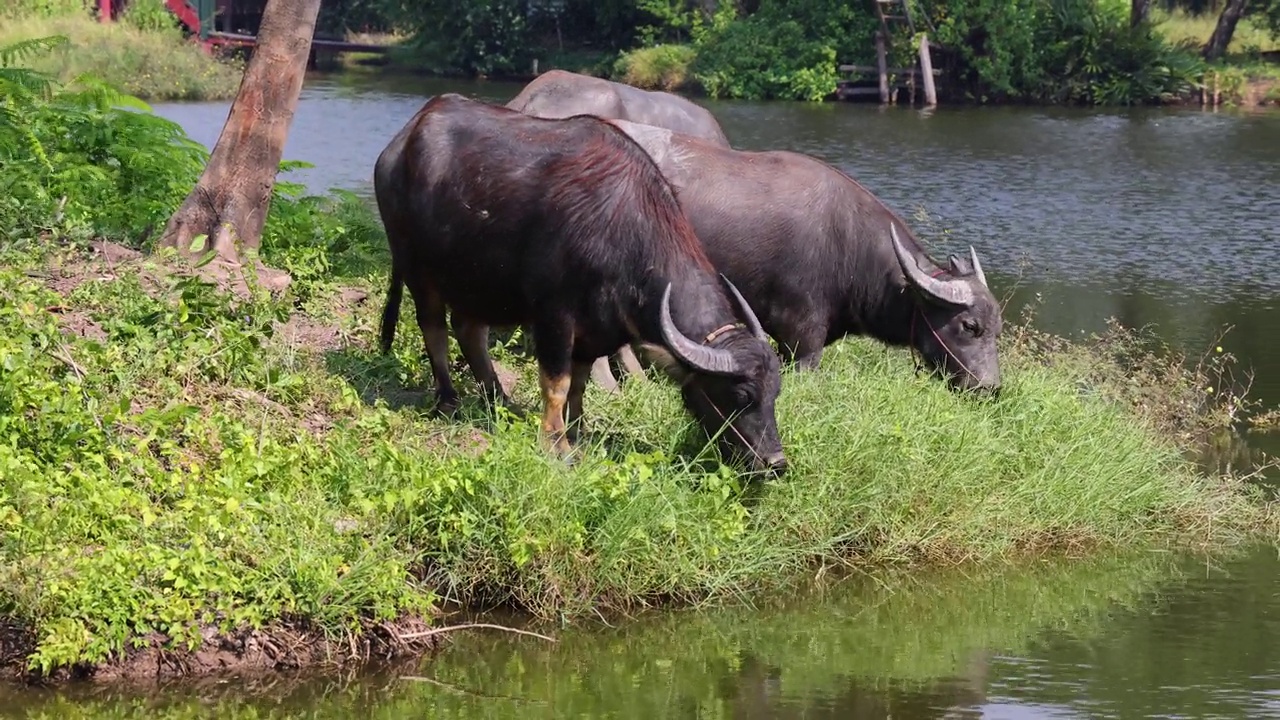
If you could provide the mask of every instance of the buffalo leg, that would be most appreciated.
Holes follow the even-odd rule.
[[[571,441],[576,442],[581,434],[581,419],[583,415],[583,396],[588,382],[594,371],[595,365],[604,358],[598,358],[595,363],[589,363],[573,362],[571,374],[571,382],[567,402],[566,432]]]
[[[489,326],[466,318],[455,311],[452,315],[452,322],[455,336],[458,340],[461,351],[484,395],[487,403],[497,402],[508,408],[512,407],[511,400],[502,387],[497,375],[488,351]]]
[[[784,362],[793,362],[798,370],[814,370],[818,368],[824,349],[824,344],[821,338],[805,336],[794,342],[778,342],[779,352]]]
[[[565,412],[572,380],[572,365],[571,352],[574,334],[571,325],[561,322],[558,318],[549,322],[540,322],[535,325],[535,351],[539,367],[539,381],[543,402],[542,428],[545,440],[556,453],[566,457],[572,450],[565,435]]]
[[[458,396],[449,376],[448,358],[448,337],[445,316],[445,306],[438,293],[419,280],[407,283],[414,299],[417,322],[424,339],[424,344],[436,386],[436,408],[444,414],[450,414],[457,408]]]
[[[618,392],[618,382],[614,377],[610,368],[607,356],[603,356],[596,359],[590,366],[590,376],[598,384],[604,388],[607,392],[614,393]]]

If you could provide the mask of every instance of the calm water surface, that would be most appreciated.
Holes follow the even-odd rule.
[[[872,582],[852,580],[788,605],[763,606],[755,611],[680,612],[634,620],[610,631],[540,629],[557,637],[556,644],[504,634],[470,633],[433,659],[346,677],[279,677],[178,684],[147,695],[110,688],[13,692],[0,685],[0,717],[43,718],[723,718],[890,718],[901,720],[944,718],[1280,718],[1280,560],[1275,549],[1266,548],[1211,567],[1158,554],[985,572],[921,574]]]
[[[1280,557],[1267,547],[1212,566],[1155,555],[962,574],[917,575],[874,582],[851,580],[820,595],[751,610],[670,614],[628,622],[615,629],[542,629],[559,637],[557,644],[499,634],[471,634],[428,662],[340,678],[279,677],[173,686],[149,698],[109,689],[15,693],[0,687],[0,717],[337,717],[896,718],[1280,718]],[[1257,372],[1254,394],[1272,406],[1280,402],[1280,221],[1280,114],[1246,115],[1170,110],[942,109],[928,116],[909,109],[709,102],[736,148],[794,150],[818,156],[851,173],[937,243],[935,255],[976,246],[997,295],[1010,295],[1009,316],[1038,298],[1038,325],[1068,335],[1100,331],[1111,316],[1130,326],[1149,325],[1175,348],[1197,354],[1213,347],[1222,328],[1234,325],[1221,344]],[[318,166],[294,175],[317,192],[334,186],[370,193],[373,161],[387,141],[430,95],[447,90],[504,102],[519,90],[517,85],[317,75],[307,83],[285,153]],[[229,104],[158,105],[157,112],[181,122],[197,140],[213,145]],[[1259,435],[1231,457],[1280,450],[1274,438]]]

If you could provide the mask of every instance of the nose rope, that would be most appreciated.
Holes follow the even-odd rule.
[[[926,317],[922,308],[917,304],[911,318],[909,333],[910,337],[908,345],[911,351],[911,355],[916,366],[916,375],[923,369],[923,353],[918,351],[915,345],[915,324],[918,316],[931,334],[944,351],[961,369],[972,377],[977,377],[972,371],[949,347]],[[945,270],[937,270],[929,276],[935,278],[945,273]]]
[[[757,461],[763,462],[764,458],[747,439],[743,436],[718,407],[706,394],[701,388],[695,387],[696,390],[713,410],[722,419],[722,426],[726,426],[738,439],[743,446],[754,456]],[[744,329],[745,325],[741,323],[731,323],[714,330],[706,336],[705,342],[709,344],[728,331]]]

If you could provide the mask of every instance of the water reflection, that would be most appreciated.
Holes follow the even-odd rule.
[[[502,634],[458,635],[453,647],[416,667],[400,666],[345,679],[274,676],[260,684],[218,681],[169,686],[162,696],[142,697],[114,688],[82,688],[12,694],[0,686],[0,717],[216,717],[645,718],[885,718],[927,720],[940,718],[1151,717],[1275,717],[1280,678],[1280,558],[1269,548],[1218,565],[1159,554],[1065,563],[1037,563],[1011,571],[973,570],[904,575],[884,581],[848,580],[813,597],[767,604],[754,611],[679,612],[629,622],[617,630],[562,629],[556,644]]]

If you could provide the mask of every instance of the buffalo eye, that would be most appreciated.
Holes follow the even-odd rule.
[[[964,329],[975,337],[981,337],[983,333],[983,327],[975,320],[970,319],[963,321],[962,325]]]

